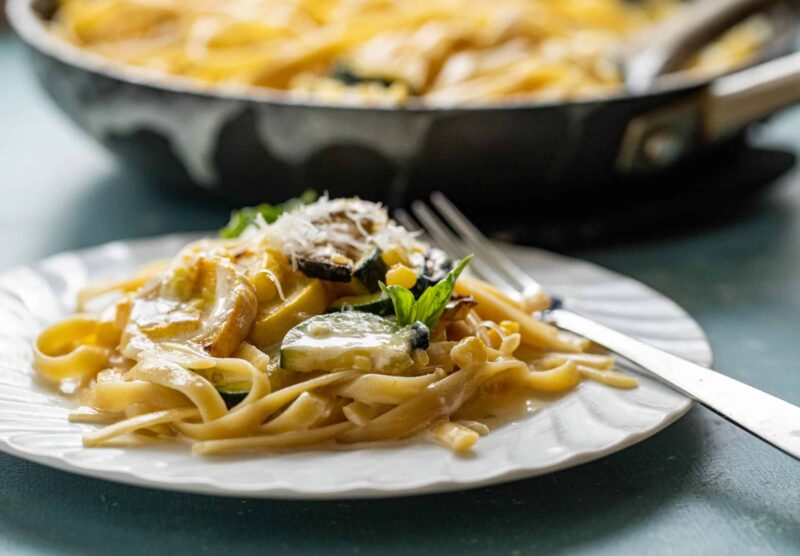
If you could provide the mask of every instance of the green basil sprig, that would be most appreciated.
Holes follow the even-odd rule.
[[[397,321],[402,326],[410,325],[418,321],[429,327],[433,326],[437,323],[452,295],[458,277],[471,260],[473,255],[469,255],[457,263],[442,281],[428,288],[416,299],[410,290],[399,285],[387,286],[381,282],[379,284],[382,291],[392,300]]]
[[[300,197],[290,199],[282,203],[275,205],[265,203],[250,207],[244,207],[238,210],[233,211],[228,224],[220,230],[220,237],[227,239],[238,238],[248,227],[254,223],[260,214],[266,223],[270,224],[276,221],[283,213],[291,211],[300,206],[317,201],[318,195],[316,191],[310,189],[303,192]]]

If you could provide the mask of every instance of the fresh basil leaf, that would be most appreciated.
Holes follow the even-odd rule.
[[[472,254],[459,261],[443,280],[425,290],[420,296],[415,305],[415,320],[418,320],[430,327],[436,324],[451,298],[458,277],[471,260]]]
[[[250,225],[255,218],[247,209],[240,210],[231,212],[230,220],[226,226],[220,230],[220,236],[225,239],[236,238]]]
[[[319,197],[319,195],[317,191],[313,189],[307,189],[300,195],[299,200],[304,204],[309,204],[313,203],[317,201]]]
[[[416,321],[414,317],[415,299],[413,293],[408,289],[398,285],[386,286],[383,282],[379,282],[380,288],[391,300],[393,304],[397,321],[402,326],[410,325]]]
[[[410,290],[401,286],[387,286],[381,282],[379,283],[380,289],[392,300],[397,321],[402,326],[410,325],[418,321],[429,327],[434,326],[441,316],[451,298],[458,277],[471,260],[472,254],[458,262],[442,281],[426,289],[419,298],[415,300],[414,295]]]
[[[248,227],[254,223],[260,214],[267,224],[275,222],[284,212],[288,212],[306,204],[314,203],[318,197],[316,191],[310,189],[303,192],[299,198],[290,199],[277,205],[272,205],[266,203],[251,207],[246,207],[232,212],[229,223],[219,231],[222,238],[229,239],[239,237]]]

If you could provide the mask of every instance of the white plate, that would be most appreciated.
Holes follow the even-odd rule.
[[[93,426],[68,423],[69,402],[35,381],[31,365],[31,343],[43,326],[68,314],[78,289],[89,280],[123,276],[148,261],[172,255],[192,237],[183,235],[111,244],[52,257],[33,266],[17,268],[0,275],[0,450],[70,472],[143,486],[223,495],[284,498],[345,498],[405,495],[469,488],[544,474],[602,457],[647,438],[679,418],[692,405],[688,399],[645,377],[637,389],[624,391],[589,382],[534,415],[499,428],[482,438],[470,457],[458,456],[439,446],[416,440],[352,450],[254,454],[216,459],[193,458],[186,446],[135,448],[82,448],[80,435]],[[513,256],[550,290],[566,298],[572,308],[592,318],[702,364],[710,364],[712,352],[700,327],[679,306],[639,283],[587,263],[531,249],[513,249]]]

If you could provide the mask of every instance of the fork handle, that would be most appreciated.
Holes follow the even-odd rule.
[[[556,309],[546,313],[545,319],[560,328],[584,337],[628,359],[648,371],[656,378],[679,391],[728,420],[795,458],[800,459],[800,408],[778,398],[719,373],[671,354],[625,335],[584,317],[566,310]]]

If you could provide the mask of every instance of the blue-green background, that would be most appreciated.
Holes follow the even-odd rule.
[[[298,502],[241,500],[153,491],[79,477],[0,454],[0,554],[404,554],[409,552],[455,554],[800,554],[800,464],[703,410],[695,407],[684,419],[647,441],[599,461],[540,478],[466,492],[412,498],[346,502]],[[717,369],[800,405],[800,174],[793,172],[738,220],[710,228],[573,253],[646,282],[687,308],[708,332],[716,354]],[[68,124],[38,91],[24,64],[21,46],[8,32],[0,33],[0,270],[57,252],[112,240],[183,230],[204,230],[224,223],[228,210],[213,203],[172,196],[141,185],[122,172],[106,153]],[[761,133],[761,141],[800,148],[800,111],[776,117]]]

